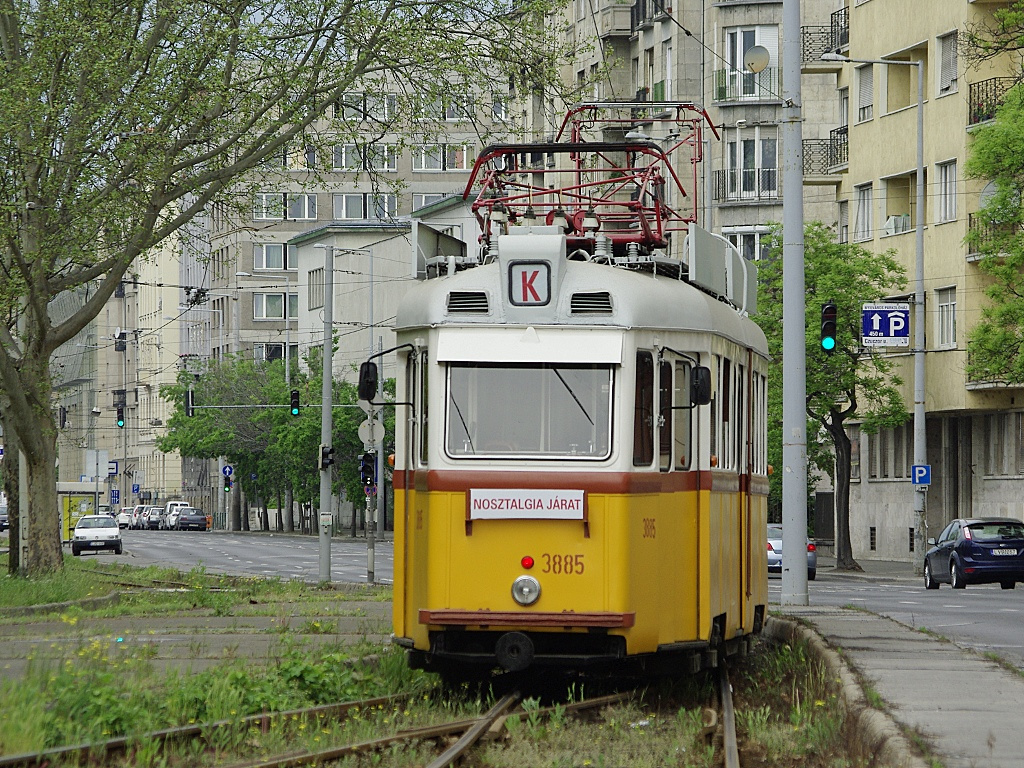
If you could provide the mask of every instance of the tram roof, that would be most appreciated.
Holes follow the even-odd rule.
[[[682,280],[658,274],[590,262],[566,260],[560,283],[552,293],[551,303],[533,313],[524,307],[510,305],[503,293],[502,265],[498,261],[450,275],[429,279],[409,289],[398,310],[395,331],[438,326],[548,326],[615,327],[626,329],[678,330],[719,335],[768,357],[767,342],[759,326],[726,303]]]

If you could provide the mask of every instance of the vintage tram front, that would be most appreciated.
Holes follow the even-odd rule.
[[[765,420],[766,343],[761,330],[732,305],[675,277],[568,257],[566,235],[559,226],[518,226],[494,239],[490,263],[422,282],[405,297],[397,318],[399,369],[396,419],[394,637],[417,665],[452,675],[543,666],[572,669],[625,660],[692,670],[714,663],[716,652],[737,650],[762,627],[767,602]]]

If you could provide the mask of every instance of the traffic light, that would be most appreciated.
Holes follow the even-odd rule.
[[[334,454],[336,449],[322,444],[320,446],[320,469],[326,469],[335,463]]]
[[[233,487],[233,480],[229,477],[224,477],[224,490],[226,493],[230,493]]]
[[[298,417],[300,408],[299,397],[299,390],[293,389],[290,393],[290,414]]]
[[[370,486],[374,484],[375,480],[375,466],[374,455],[370,453],[364,453],[360,459],[360,464],[359,469],[361,482],[365,486]]]
[[[116,424],[118,428],[124,428],[125,424],[125,419],[124,406],[118,404],[116,412]]]
[[[194,392],[190,389],[185,392],[185,415],[188,417],[194,417]]]
[[[837,342],[836,336],[837,324],[837,307],[834,302],[830,301],[822,304],[821,317],[821,348],[828,354],[832,354],[836,348]]]

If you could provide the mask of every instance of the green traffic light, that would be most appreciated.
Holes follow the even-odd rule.
[[[836,341],[834,337],[827,337],[822,339],[821,344],[823,349],[827,351],[831,351],[835,349],[836,345]]]

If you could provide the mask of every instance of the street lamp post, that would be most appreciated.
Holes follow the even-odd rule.
[[[285,324],[285,352],[284,356],[285,368],[285,381],[286,385],[290,385],[290,350],[291,328],[290,305],[290,275],[287,271],[285,275],[260,275],[257,277],[275,280],[285,280],[286,286],[283,313]],[[245,272],[236,272],[235,277],[254,277],[253,273]]]
[[[914,464],[920,466],[927,464],[925,392],[925,339],[924,335],[925,313],[924,270],[924,121],[923,110],[924,88],[924,62],[920,60],[907,61],[888,59],[855,59],[831,53],[821,55],[822,60],[848,63],[913,66],[917,68],[917,158],[915,244],[914,351],[914,413],[913,417],[914,435]],[[914,543],[914,562],[916,574],[920,575],[923,571],[926,526],[925,505],[927,487],[915,486],[913,509],[915,520]]]

